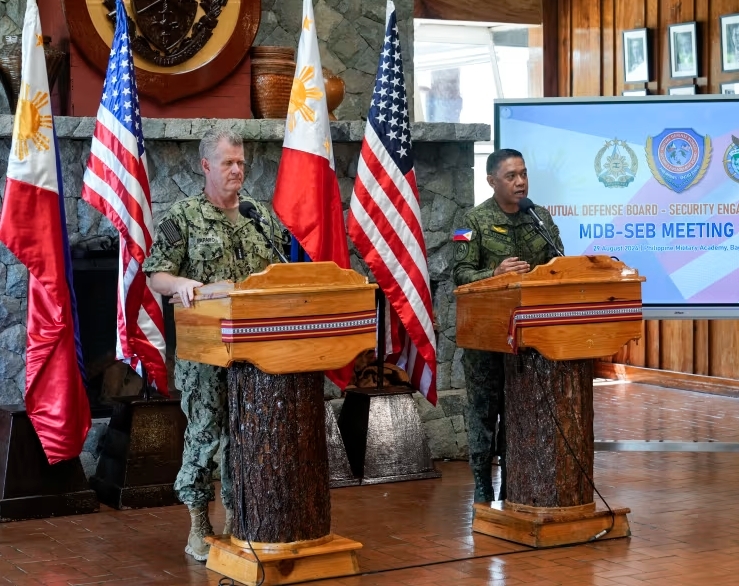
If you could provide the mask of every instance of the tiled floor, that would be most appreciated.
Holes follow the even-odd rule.
[[[439,463],[442,479],[337,489],[332,491],[333,531],[364,543],[358,558],[363,575],[311,583],[317,586],[423,585],[435,586],[520,585],[536,586],[633,585],[739,585],[739,453],[596,452],[594,481],[610,505],[630,506],[631,538],[540,551],[470,532],[472,481],[466,462]],[[22,585],[127,584],[216,585],[221,578],[182,553],[189,521],[184,506],[121,512],[102,507],[99,514],[0,525],[0,582]],[[597,440],[626,440],[739,441],[739,399],[670,390],[635,384],[609,384],[595,386],[595,435]],[[224,521],[220,505],[212,506],[215,529]]]

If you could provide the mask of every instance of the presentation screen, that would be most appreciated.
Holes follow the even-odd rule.
[[[728,96],[674,97],[653,96],[640,98],[562,98],[495,101],[495,148],[513,148],[523,153],[528,171],[530,200],[548,209],[560,230],[566,255],[601,254],[612,256],[635,268],[647,279],[642,288],[645,318],[737,318],[739,294],[739,100]]]

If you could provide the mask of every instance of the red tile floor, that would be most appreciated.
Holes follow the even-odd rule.
[[[364,544],[358,555],[362,575],[312,582],[316,586],[425,585],[443,586],[514,585],[544,586],[625,585],[739,585],[739,452],[595,452],[595,484],[610,504],[630,507],[632,537],[540,551],[471,532],[472,481],[466,462],[438,462],[441,479],[336,489],[332,491],[333,531]],[[0,524],[0,582],[21,585],[143,584],[200,585],[218,584],[221,577],[183,554],[189,520],[184,506],[118,512],[103,506],[98,514]],[[667,440],[739,442],[739,399],[632,384],[597,384],[595,391],[595,436],[597,440]],[[210,507],[217,531],[224,520],[219,503]]]

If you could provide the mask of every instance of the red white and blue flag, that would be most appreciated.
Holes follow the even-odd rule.
[[[471,241],[473,235],[473,231],[471,229],[463,228],[455,230],[453,237],[453,241]]]
[[[395,7],[392,1],[387,2],[385,38],[379,62],[372,102],[368,116],[349,213],[348,226],[350,236],[371,270],[388,300],[388,360],[395,363],[409,374],[412,383],[432,404],[436,404],[436,345],[430,284],[410,134],[410,125]]]
[[[151,289],[149,279],[142,271],[143,262],[150,253],[153,233],[153,225],[150,190],[144,141],[126,13],[122,0],[117,0],[116,27],[83,186],[82,197],[107,217],[120,233],[120,248],[116,359],[126,362],[141,375],[146,368],[148,382],[164,395],[168,395],[163,315],[161,296]]]
[[[91,415],[86,392],[67,231],[59,156],[50,103],[49,88],[37,0],[28,0],[23,27],[21,82],[9,157],[0,227],[0,239],[28,270],[28,296],[25,403],[27,413],[50,464],[77,457],[80,453],[91,424]]]
[[[312,0],[303,0],[302,30],[297,52],[295,76],[292,87],[281,160],[279,166],[273,202],[275,212],[312,261],[332,261],[342,268],[350,268],[348,246],[338,181],[336,176],[325,89],[319,51]],[[352,377],[354,360],[344,368],[325,373],[342,391]]]

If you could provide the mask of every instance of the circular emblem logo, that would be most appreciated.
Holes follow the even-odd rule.
[[[455,253],[454,251],[455,260],[460,261],[464,259],[467,255],[469,250],[469,246],[467,242],[456,242],[455,245]]]
[[[666,170],[672,173],[678,174],[688,172],[694,168],[698,162],[700,156],[699,145],[693,136],[684,132],[674,132],[666,135],[659,144],[658,151],[659,161]]]
[[[596,155],[594,167],[598,180],[607,188],[625,188],[634,180],[638,167],[638,160],[635,152],[629,146],[626,141],[615,138],[606,142]]]
[[[729,145],[725,153],[723,161],[725,170],[728,176],[739,183],[739,145],[733,142],[729,144]]]

